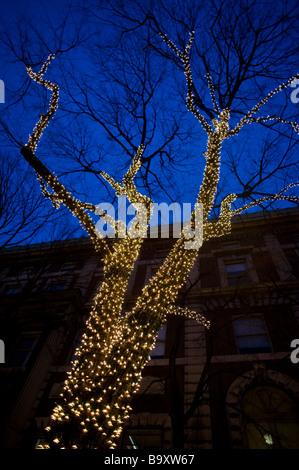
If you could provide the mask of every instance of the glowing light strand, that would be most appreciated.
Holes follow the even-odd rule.
[[[122,344],[124,332],[128,330],[121,318],[121,310],[128,281],[143,240],[139,236],[136,240],[127,237],[120,241],[109,257],[105,257],[104,278],[100,292],[96,297],[95,305],[87,323],[87,332],[84,336],[71,371],[65,385],[63,396],[63,404],[57,405],[52,416],[52,422],[57,423],[48,428],[49,432],[54,432],[53,445],[61,446],[61,437],[57,431],[57,425],[66,421],[77,422],[82,429],[82,433],[88,434],[88,438],[94,448],[101,447],[114,446],[113,441],[119,434],[121,430],[120,425],[116,426],[116,422],[121,423],[119,415],[124,419],[128,414],[128,404],[120,406],[123,398],[128,403],[128,387],[131,387],[133,372],[128,372],[124,387],[120,381],[122,361],[118,355],[116,364],[108,360],[113,355],[113,347],[117,344]],[[138,193],[133,182],[134,177],[140,165],[140,159],[143,149],[140,149],[134,158],[131,167],[123,179],[123,186],[116,184],[114,180],[107,175],[107,179],[114,188],[127,195],[129,200],[149,203],[148,199]],[[108,385],[117,371],[118,400],[113,408],[106,399],[112,392],[116,394],[116,386]],[[80,444],[73,442],[72,447],[84,446],[85,440],[79,435]],[[83,399],[84,393],[89,396],[87,410],[86,403]],[[94,440],[92,440],[91,424],[96,433]],[[130,331],[130,340],[134,342],[134,332]],[[101,392],[96,401],[94,397],[99,388]],[[133,361],[132,367],[136,376],[136,367]],[[145,216],[150,218],[150,209]],[[136,348],[136,344],[132,344],[132,349]],[[137,376],[142,377],[139,370]],[[127,351],[122,353],[127,355]],[[125,386],[123,394],[121,392]]]
[[[252,122],[259,122],[276,119],[280,122],[284,122],[290,124],[299,133],[299,128],[297,124],[293,122],[289,122],[282,119],[278,117],[279,118],[269,116],[262,118],[253,118],[253,115],[259,111],[261,107],[269,101],[272,97],[286,88],[295,80],[299,77],[299,73],[292,77],[284,83],[279,86],[270,92],[244,116],[235,127],[234,129],[230,130],[230,135],[234,135],[239,133],[244,124]]]
[[[48,67],[51,62],[55,56],[55,54],[50,54],[48,58],[41,68],[39,73],[34,73],[31,67],[27,66],[27,72],[30,78],[31,78],[38,83],[52,91],[52,96],[50,101],[50,105],[47,113],[40,116],[40,118],[33,131],[33,134],[29,138],[27,145],[31,148],[33,152],[35,151],[38,143],[43,133],[43,132],[54,115],[58,107],[59,91],[58,86],[50,81],[42,78]]]
[[[211,97],[213,104],[215,110],[218,116],[220,116],[221,112],[220,110],[216,99],[214,87],[210,73],[208,71],[207,75],[208,85],[210,91]]]
[[[208,134],[208,135],[212,133],[212,128],[207,122],[201,113],[197,109],[194,103],[193,86],[193,82],[190,61],[190,53],[192,44],[194,40],[194,31],[190,32],[190,36],[189,41],[183,53],[179,51],[173,42],[169,39],[165,33],[160,30],[159,33],[162,39],[163,39],[170,49],[172,49],[175,53],[180,59],[183,65],[186,79],[187,90],[186,103],[187,107],[194,115],[201,124]]]
[[[140,237],[133,238],[127,237],[116,242],[113,249],[104,258],[104,278],[100,289],[95,296],[93,308],[88,320],[81,344],[76,353],[76,358],[65,382],[61,403],[57,404],[52,415],[52,424],[48,427],[50,437],[48,446],[76,448],[101,448],[106,447],[115,448],[125,420],[129,417],[131,396],[138,390],[141,378],[141,371],[149,359],[149,352],[154,345],[160,327],[165,321],[167,315],[172,313],[197,319],[207,327],[209,323],[201,314],[175,306],[178,293],[196,259],[198,250],[188,250],[184,248],[185,237],[183,233],[156,274],[143,289],[132,310],[123,315],[122,310],[129,277],[139,253],[142,242]],[[184,52],[180,52],[176,46],[161,32],[161,37],[183,62],[187,85],[187,93],[186,104],[207,132],[208,137],[205,170],[197,201],[203,204],[204,214],[204,240],[230,233],[232,216],[242,209],[232,210],[231,206],[237,196],[233,194],[228,196],[222,201],[219,219],[215,222],[208,222],[207,218],[212,207],[219,179],[221,143],[233,133],[229,129],[229,110],[222,110],[213,121],[213,127],[208,124],[196,108],[192,94],[193,84],[190,63],[190,52],[194,36],[193,31]],[[140,167],[140,158],[145,149],[140,146],[121,184],[102,171],[102,176],[114,189],[117,195],[126,194],[130,202],[139,210],[138,204],[145,204],[147,211],[139,213],[140,217],[139,225],[146,223],[150,214],[150,200],[138,192],[134,183],[134,178]],[[43,191],[55,204],[59,202],[70,205],[64,191],[52,175],[45,177],[42,171],[43,178],[55,193],[51,195],[43,184]],[[31,144],[31,149],[35,147],[48,120],[42,121],[42,125],[37,125]],[[94,210],[94,207],[72,200],[75,207],[74,214],[80,219],[80,210]],[[261,105],[249,112],[242,124],[252,119],[252,115]],[[70,424],[68,436],[63,431],[64,423]],[[46,69],[46,64],[37,78],[40,84],[41,76]],[[209,87],[213,101],[212,83],[209,78]],[[190,219],[194,223],[194,212]]]

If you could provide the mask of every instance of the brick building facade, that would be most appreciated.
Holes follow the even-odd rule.
[[[133,410],[122,435],[120,448],[198,449],[299,448],[299,363],[291,360],[291,341],[299,336],[299,211],[294,209],[246,215],[234,220],[232,232],[229,236],[205,243],[180,295],[179,302],[204,314],[212,323],[209,330],[192,320],[171,316],[160,332],[149,362],[145,368],[140,389],[133,399]],[[103,276],[101,261],[93,251],[88,238],[8,249],[0,253],[1,284],[0,332],[5,360],[0,366],[0,442],[3,449],[31,449],[37,445],[63,383],[92,304],[92,298]],[[172,239],[146,239],[132,275],[127,295],[127,309],[134,302],[142,287],[163,261],[173,241]]]

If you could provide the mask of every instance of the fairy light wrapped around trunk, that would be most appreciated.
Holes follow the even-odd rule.
[[[79,221],[90,237],[94,247],[104,261],[104,279],[95,297],[82,339],[64,386],[61,399],[53,411],[48,429],[48,441],[44,448],[116,448],[125,420],[129,417],[132,396],[138,389],[143,369],[147,362],[160,328],[169,314],[181,315],[197,320],[208,328],[210,323],[198,312],[176,306],[177,295],[198,255],[198,247],[189,249],[185,248],[186,236],[183,231],[161,267],[144,288],[131,311],[123,313],[123,305],[130,276],[138,257],[153,208],[152,201],[137,190],[134,179],[141,166],[141,159],[145,151],[144,145],[140,145],[127,172],[119,183],[103,171],[101,175],[111,186],[117,195],[125,195],[137,210],[139,236],[131,237],[129,233],[109,244],[101,236],[88,212],[91,211],[109,222],[108,217],[91,204],[85,203],[73,197],[52,173],[35,155],[37,145],[45,129],[57,110],[59,93],[58,86],[42,78],[55,55],[51,54],[38,73],[34,73],[31,68],[27,68],[29,76],[52,93],[48,112],[40,118],[21,153],[35,171],[40,182],[43,194],[57,207],[63,203]],[[288,85],[283,85],[269,94],[240,120],[233,130],[229,128],[230,113],[228,109],[221,110],[217,103],[211,78],[208,74],[208,85],[216,117],[210,125],[197,108],[194,102],[190,54],[194,38],[194,31],[190,35],[190,39],[184,51],[180,51],[163,32],[159,31],[161,38],[181,62],[186,78],[186,106],[206,132],[207,138],[205,169],[195,205],[202,205],[203,241],[230,233],[232,216],[271,198],[263,198],[236,210],[231,207],[238,196],[229,193],[222,201],[219,218],[214,222],[208,220],[218,186],[221,161],[221,150],[224,140],[238,133],[246,123],[278,117],[254,118],[255,113],[273,96]],[[271,199],[295,200],[284,194],[288,186]],[[189,221],[192,228],[195,223],[195,208]],[[123,230],[120,225],[115,224],[115,230]],[[297,132],[299,127],[290,122]]]

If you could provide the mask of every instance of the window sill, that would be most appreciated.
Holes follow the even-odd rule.
[[[245,354],[223,355],[217,355],[213,356],[212,361],[213,363],[234,362],[251,362],[255,360],[278,360],[283,359],[291,355],[291,350],[286,352],[277,352],[261,353]]]

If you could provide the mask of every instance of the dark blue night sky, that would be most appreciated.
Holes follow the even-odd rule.
[[[252,10],[245,12],[244,1],[214,2],[218,10],[223,5],[219,19],[207,1],[202,7],[199,1],[159,2],[125,2],[125,12],[121,17],[118,2],[90,1],[68,2],[64,0],[53,2],[15,0],[1,7],[0,78],[5,85],[5,103],[0,103],[1,175],[1,200],[0,243],[1,247],[85,235],[72,215],[64,207],[54,211],[49,201],[44,199],[34,173],[20,155],[20,146],[25,145],[41,113],[47,112],[50,93],[27,77],[26,64],[37,72],[50,53],[57,53],[45,77],[59,85],[60,90],[59,107],[38,145],[36,154],[77,198],[95,204],[114,201],[116,195],[99,174],[104,170],[118,181],[124,175],[135,151],[143,140],[146,145],[142,170],[136,180],[140,191],[151,196],[154,202],[195,203],[204,170],[207,135],[185,104],[186,80],[181,65],[157,33],[153,20],[149,18],[150,6],[160,26],[178,47],[187,43],[191,28],[196,32],[192,50],[191,63],[198,108],[210,124],[214,112],[206,74],[209,69],[215,88],[215,96],[220,107],[227,105],[232,109],[230,124],[233,128],[244,114],[275,88],[297,74],[298,52],[294,49],[298,43],[298,7],[295,1],[253,2]],[[231,192],[248,196],[237,201],[237,206],[279,191],[290,183],[299,182],[297,136],[293,127],[286,123],[278,123],[275,117],[282,116],[287,121],[297,121],[299,105],[291,96],[295,89],[288,86],[263,106],[255,117],[274,116],[273,121],[248,124],[240,133],[226,141],[222,150],[221,177],[213,215],[218,213],[220,201]],[[292,207],[292,203],[284,201],[270,207]],[[252,58],[254,41],[261,44]],[[286,194],[299,195],[295,187]],[[250,210],[262,210],[260,206]]]

